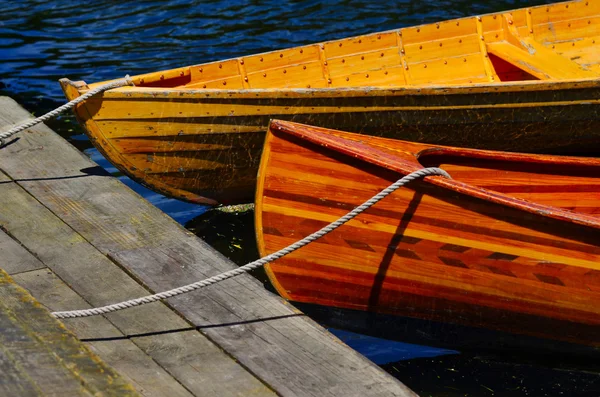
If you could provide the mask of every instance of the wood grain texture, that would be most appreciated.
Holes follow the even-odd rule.
[[[44,264],[32,255],[22,246],[8,235],[4,231],[0,230],[0,267],[9,274],[13,274],[17,273],[30,271],[45,268]]]
[[[6,230],[85,300],[87,306],[100,306],[150,294],[142,284],[116,264],[61,218],[93,220],[87,232],[110,237],[129,247],[143,247],[142,237],[149,238],[160,233],[159,221],[155,218],[156,229],[145,229],[143,222],[151,219],[147,212],[159,216],[160,220],[172,221],[119,182],[90,170],[97,166],[45,126],[37,126],[20,136],[18,141],[7,147],[0,157],[0,168],[19,182],[1,184],[0,204],[3,209],[0,214],[0,223]],[[251,395],[272,396],[273,392],[216,345],[198,332],[188,322],[161,301],[133,309],[111,314],[106,317],[113,327],[88,328],[80,337],[100,338],[126,336],[173,378],[160,383],[155,376],[155,389],[151,389],[146,381],[144,387],[146,394],[152,394],[174,382],[183,386],[192,395],[202,395],[208,389],[218,389],[219,395],[228,396]],[[130,204],[144,207],[147,211],[138,214],[129,207],[128,214],[121,219],[107,220],[106,215],[114,205],[111,194],[118,200],[118,191],[129,198]],[[26,119],[29,115],[12,100],[4,97],[0,99],[0,122]],[[92,185],[103,191],[101,197],[96,197],[102,206],[93,217],[85,213],[83,200]],[[40,195],[37,199],[33,196],[35,188],[29,191],[23,188],[26,183],[30,189],[38,185]],[[69,194],[81,200],[67,200]],[[188,234],[181,232],[184,237],[189,238]],[[63,309],[77,309],[72,306]],[[138,375],[130,374],[132,379]]]
[[[61,321],[80,339],[96,339],[86,343],[94,352],[123,376],[144,396],[159,396],[188,397],[193,395],[163,368],[139,347],[129,338],[122,333],[103,317],[97,316],[85,318],[67,319]],[[74,307],[81,308],[90,308],[89,304],[48,269],[23,273],[13,276],[14,280],[21,286],[25,288],[38,300],[43,303],[49,310],[56,311],[68,310]]]
[[[48,253],[46,259],[52,262],[52,270],[92,305],[103,304],[176,287],[231,269],[234,265],[150,204],[112,178],[83,172],[94,165],[75,149],[56,139],[51,139],[51,131],[41,126],[33,128],[17,142],[7,147],[9,155],[0,158],[0,167],[50,211],[60,215],[65,228],[54,225],[52,235],[40,239],[37,234],[50,233],[32,227],[29,220],[11,216],[11,233],[21,241],[34,245],[54,237],[66,242],[76,234],[97,251],[90,261],[82,261],[80,274],[73,275],[72,260],[65,260],[79,248],[75,257],[81,260],[85,251],[75,245],[69,253]],[[205,391],[219,383],[227,388],[221,395],[236,392],[244,396],[244,388],[255,388],[249,394],[256,393],[257,383],[244,377],[250,374],[280,395],[301,396],[352,396],[385,395],[408,396],[412,394],[406,387],[274,295],[264,290],[263,286],[248,274],[168,301],[169,305],[177,310],[182,328],[194,328],[193,332],[167,333],[151,338],[133,338],[135,343],[171,373],[190,371],[181,381],[193,386],[192,372]],[[172,311],[157,312],[167,307],[161,303],[110,314],[107,318],[124,334],[168,331],[173,329]],[[227,368],[225,361],[218,363],[219,355],[211,353],[202,343],[209,340],[238,362],[237,368]],[[124,270],[149,289],[139,293],[139,284],[129,284],[134,280],[114,273],[113,267]],[[180,359],[169,359],[168,353],[176,350]],[[42,213],[34,213],[31,219],[45,219]],[[258,392],[269,395],[273,393],[264,386]],[[15,213],[14,205],[7,207],[6,213]],[[38,147],[35,160],[28,154]],[[105,276],[98,269],[112,272]],[[200,340],[188,340],[190,334]],[[13,202],[27,201],[22,198]]]
[[[0,365],[3,377],[0,383],[0,391],[3,396],[22,396],[26,395],[37,396],[138,396],[137,392],[116,372],[105,364],[82,344],[23,289],[15,284],[8,274],[0,269]]]
[[[437,144],[495,150],[550,152],[565,150],[586,150],[599,144],[598,106],[599,86],[600,7],[597,1],[573,1],[399,29],[146,74],[132,77],[135,87],[122,87],[100,95],[75,108],[75,113],[94,144],[117,168],[135,180],[158,192],[183,200],[208,204],[249,202],[253,196],[263,139],[269,120],[274,118],[371,135]],[[61,85],[70,100],[105,82],[89,84],[62,79]]]
[[[410,183],[327,236],[267,266],[267,272],[280,294],[289,300],[428,319],[598,346],[600,286],[600,196],[600,159],[518,154],[443,147],[370,137],[273,120],[260,169],[256,205],[256,227],[261,256],[274,252],[310,234],[348,212],[404,175],[427,166],[440,166],[452,176],[451,180],[436,176]]]
[[[180,335],[175,331],[190,329],[190,324],[162,303],[158,302],[128,311],[111,314],[106,317],[114,327],[90,328],[79,337],[108,338],[126,335],[145,353],[168,372],[174,379],[157,382],[160,378],[154,377],[154,387],[168,387],[169,382],[179,383],[194,395],[201,395],[208,388],[218,387],[221,394],[234,396],[248,392],[260,395],[273,395],[268,389],[215,345],[192,328],[193,332],[184,332]],[[150,294],[147,290],[118,266],[95,248],[17,185],[9,186],[3,185],[1,202],[3,208],[0,223],[33,252],[77,293],[87,301],[87,305],[99,306]],[[96,230],[108,233],[113,229],[105,224],[95,224]],[[146,384],[144,389],[148,395],[157,392]],[[63,309],[74,309],[80,307],[68,305]],[[207,356],[212,365],[206,367]],[[131,243],[131,239],[124,238],[124,242]],[[134,335],[148,335],[137,339]],[[53,305],[50,300],[44,304]],[[71,211],[63,207],[61,211]]]

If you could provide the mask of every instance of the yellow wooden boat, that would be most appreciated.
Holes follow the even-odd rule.
[[[115,166],[133,179],[163,194],[192,202],[211,204],[252,201],[265,130],[271,117],[319,126],[414,141],[464,147],[514,151],[553,152],[596,148],[600,140],[600,81],[600,0],[559,3],[400,29],[141,75],[131,77],[135,85],[111,90],[86,101],[74,110],[94,144]],[[72,99],[106,82],[89,84],[62,79],[61,83],[67,97]]]

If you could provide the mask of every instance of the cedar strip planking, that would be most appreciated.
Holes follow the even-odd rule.
[[[524,280],[500,274],[480,272],[458,267],[436,266],[429,263],[405,260],[405,266],[413,269],[401,271],[388,271],[385,275],[386,288],[399,295],[408,287],[405,283],[423,283],[428,286],[428,294],[434,293],[466,303],[475,303],[503,309],[513,309],[518,306],[520,301],[524,303],[520,310],[526,312],[553,315],[552,310],[563,310],[557,316],[566,319],[598,324],[598,310],[588,308],[590,302],[598,299],[598,293],[590,290],[579,291],[559,285],[546,285],[540,281]],[[374,281],[370,277],[374,273],[368,268],[347,267],[342,268],[309,253],[305,253],[304,260],[299,260],[296,255],[290,259],[290,265],[272,265],[273,272],[311,276],[312,270],[321,276],[312,276],[315,283],[322,277],[327,275],[352,278],[353,272],[369,281],[363,281],[370,286]],[[394,296],[390,296],[388,301],[379,301],[382,309],[395,307]],[[470,285],[474,289],[465,295],[464,287],[460,285]],[[547,304],[554,299],[561,299],[560,304]],[[319,258],[320,267],[313,266],[315,258]],[[303,268],[299,270],[292,265],[299,265]],[[294,294],[288,291],[288,295],[295,299]],[[357,284],[361,283],[360,278],[355,278]],[[517,293],[514,290],[525,289]],[[415,267],[422,271],[414,271]],[[348,259],[343,256],[340,260]]]
[[[395,235],[396,243],[384,246],[380,245],[384,240],[385,233],[376,231],[365,232],[345,225],[340,230],[332,232],[313,243],[324,248],[324,245],[335,245],[349,249],[353,248],[350,240],[346,236],[357,235],[361,233],[368,234],[368,238],[360,238],[361,243],[368,247],[368,251],[380,254],[392,249],[397,255],[399,250],[413,252],[418,250],[417,258],[440,265],[447,264],[444,259],[459,260],[467,264],[463,267],[490,273],[490,267],[504,270],[506,275],[514,274],[524,278],[539,281],[532,274],[541,274],[549,276],[556,276],[560,274],[561,280],[574,288],[581,288],[586,289],[591,285],[599,286],[598,281],[588,275],[590,269],[556,263],[551,263],[537,259],[520,256],[502,258],[501,254],[490,251],[466,247],[462,253],[444,251],[439,247],[444,243],[423,239],[416,244],[403,243],[405,236]],[[311,227],[300,227],[300,219],[292,220],[285,226],[290,228],[294,227],[296,235],[278,233],[276,234],[269,230],[264,231],[265,239],[282,246],[288,245],[298,240],[298,236],[307,235],[319,229]],[[375,255],[368,256],[368,252],[347,252],[348,255],[360,255],[366,262]],[[307,255],[310,250],[310,246],[300,251]],[[281,222],[281,215],[279,219],[271,218],[269,222]],[[413,264],[418,267],[418,263]]]
[[[450,220],[435,218],[433,214],[427,216],[413,215],[410,220],[414,223],[415,228],[424,231],[443,229],[442,236],[453,230],[460,229],[462,235],[484,235],[490,239],[503,239],[521,242],[527,242],[534,245],[561,248],[577,252],[569,254],[573,256],[587,257],[579,254],[586,253],[596,255],[600,253],[600,248],[593,245],[593,240],[587,244],[572,241],[568,235],[564,237],[546,235],[541,233],[524,233],[524,222],[518,222],[519,217],[511,218],[507,217],[512,223],[499,224],[496,228],[466,224],[460,213],[449,216]],[[265,207],[273,206],[272,213],[282,213],[280,208],[287,202],[295,202],[298,209],[308,211],[311,203],[313,206],[326,207],[328,201],[319,199],[313,200],[308,199],[303,195],[286,196],[286,200],[265,200]],[[386,217],[400,217],[406,212],[381,209],[374,206],[363,214],[363,218],[367,223],[360,228],[369,230],[371,223],[385,223]],[[342,202],[335,202],[333,213],[340,216],[356,207]],[[281,198],[281,193],[268,190],[267,194],[274,198]],[[537,220],[542,227],[544,223],[542,219],[529,219],[525,220],[534,226]],[[321,228],[330,222],[325,220],[335,217],[323,215]],[[446,214],[450,213],[448,208],[440,207],[438,210]],[[586,238],[585,234],[580,232],[581,238]],[[354,225],[358,221],[352,221],[348,224]],[[296,201],[288,199],[296,196]],[[340,210],[344,208],[345,212]],[[514,212],[510,215],[518,213]]]
[[[444,275],[436,278],[430,274],[417,273],[406,271],[402,278],[395,272],[387,273],[384,281],[385,291],[371,296],[348,296],[347,300],[363,306],[366,298],[377,298],[378,309],[382,311],[393,311],[399,307],[396,301],[399,295],[412,292],[423,297],[438,297],[465,304],[465,313],[477,318],[477,313],[469,304],[509,311],[515,311],[599,326],[597,310],[589,310],[586,306],[592,300],[598,299],[598,292],[588,291],[583,292],[556,285],[544,285],[540,282],[519,280],[511,276],[512,280],[501,280],[502,275],[488,275],[458,268],[448,270],[437,266],[432,266],[426,262],[415,265],[409,262],[405,266],[421,267],[423,271],[432,270]],[[307,255],[305,260],[290,258],[290,265],[273,265],[271,269],[278,274],[286,275],[290,281],[294,276],[312,279],[313,284],[322,278],[369,288],[377,284],[377,278],[367,270],[362,271],[351,268],[340,269],[324,261],[322,266],[314,265],[314,257]],[[470,282],[474,290],[467,295],[464,290],[456,284]],[[515,289],[528,289],[516,296],[507,294],[505,290],[511,287]],[[291,299],[301,301],[311,295],[289,293]],[[559,307],[550,303],[553,296],[564,300]],[[454,322],[449,313],[445,321]],[[291,265],[302,266],[301,271]]]
[[[23,245],[65,282],[90,305],[95,307],[148,295],[149,291],[61,220],[56,215],[79,211],[81,205],[64,206],[52,212],[21,187],[25,180],[32,179],[27,183],[35,184],[37,179],[62,180],[61,176],[55,177],[47,175],[44,170],[39,178],[24,178],[17,183],[1,183],[0,204],[4,210],[0,213],[0,223]],[[105,316],[115,328],[103,328],[107,333],[87,335],[93,337],[103,337],[150,335],[130,340],[170,375],[165,378],[153,377],[153,387],[145,389],[147,394],[160,394],[160,389],[169,388],[168,383],[177,382],[193,395],[202,395],[208,388],[219,387],[219,394],[226,396],[237,396],[240,392],[270,396],[274,394],[205,337],[196,331],[176,333],[168,331],[189,329],[190,325],[161,301]],[[48,133],[42,145],[28,145],[34,148],[56,149],[56,135]],[[99,223],[95,225],[97,233],[115,233],[115,229],[107,224]],[[90,176],[78,170],[81,162],[76,170],[61,171],[66,174],[84,179]],[[135,240],[121,230],[116,231],[124,243],[135,244]],[[62,174],[59,166],[65,157],[53,156],[58,160],[50,169],[58,175]],[[134,368],[129,377],[142,383]],[[80,159],[85,159],[76,150],[68,149]],[[0,183],[8,179],[4,174],[0,172]],[[0,168],[6,170],[3,157],[0,161]],[[81,169],[89,169],[87,162]],[[211,366],[203,365],[210,360]],[[45,131],[50,131],[43,127],[37,127]],[[41,158],[35,157],[34,164]]]
[[[397,191],[329,235],[267,266],[267,272],[280,293],[290,300],[417,317],[521,333],[539,337],[600,346],[600,339],[590,337],[589,327],[598,327],[598,263],[600,259],[600,219],[588,214],[598,211],[599,191],[591,189],[582,197],[573,194],[530,189],[530,181],[564,186],[572,179],[579,185],[598,183],[599,159],[525,155],[441,147],[362,136],[281,121],[272,121],[261,166],[256,208],[256,221],[261,255],[266,255],[306,236],[333,221],[406,174],[423,167],[417,159],[429,166],[442,165],[455,178],[451,180],[436,176],[413,182]],[[405,309],[406,294],[426,302],[445,301],[461,313],[442,309],[431,313]],[[545,318],[573,331],[567,336],[547,327],[547,322],[530,321],[522,331],[510,323],[515,318]],[[533,203],[542,196],[544,204],[564,206],[562,210],[545,207],[504,196],[501,188],[506,181],[512,193],[519,191],[519,179],[521,189]],[[485,310],[503,314],[496,319],[482,314]],[[478,186],[501,186],[497,191],[481,190]],[[473,186],[462,183],[468,177]],[[476,172],[467,174],[472,164]],[[581,204],[586,211],[578,213]]]
[[[382,314],[391,314],[449,323],[453,322],[479,328],[485,327],[512,333],[540,337],[547,337],[548,332],[554,332],[556,338],[563,341],[580,344],[582,343],[597,346],[597,324],[590,325],[546,317],[516,312],[508,312],[485,306],[475,307],[470,304],[467,310],[458,302],[436,297],[430,297],[408,291],[402,294],[398,300],[398,306],[388,311],[382,310]],[[352,301],[352,297],[357,295],[368,297],[372,288],[355,285],[351,283],[345,285],[342,281],[326,279],[318,281],[323,284],[323,289],[316,291],[310,286],[315,281],[308,277],[295,275],[291,277],[284,274],[282,278],[282,283],[294,283],[298,285],[298,293],[305,295],[312,294],[315,303],[325,306],[335,306],[352,309],[361,309],[360,304]],[[453,314],[452,319],[440,314],[445,311]],[[474,310],[478,316],[471,315]],[[495,327],[488,327],[491,323]]]

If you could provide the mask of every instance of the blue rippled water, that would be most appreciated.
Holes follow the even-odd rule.
[[[65,103],[57,80],[62,77],[90,82],[250,54],[303,44],[459,17],[547,3],[549,1],[468,1],[462,0],[416,1],[401,0],[385,2],[341,0],[318,1],[310,0],[256,0],[234,1],[221,0],[193,1],[189,0],[103,1],[92,2],[31,0],[19,1],[0,0],[0,94],[13,97],[37,116]],[[599,382],[597,373],[555,368],[556,364],[490,359],[471,354],[465,355],[454,351],[387,341],[332,329],[344,341],[379,364],[423,396],[599,396]],[[121,175],[92,147],[72,116],[68,114],[52,122],[50,126],[133,189],[193,231],[198,229],[198,217],[207,209],[163,197],[140,186]]]

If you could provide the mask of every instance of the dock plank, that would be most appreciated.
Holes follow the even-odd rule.
[[[193,395],[188,391],[167,372],[131,340],[126,337],[107,320],[101,316],[70,319],[63,320],[66,326],[81,339],[94,340],[86,343],[94,352],[123,376],[144,396],[153,397],[167,396],[174,397],[189,397]],[[88,308],[89,304],[72,290],[49,269],[43,269],[17,274],[12,277],[18,284],[25,288],[37,299],[42,302],[52,311],[58,311],[73,307]]]
[[[99,306],[148,294],[147,290],[59,218],[16,183],[2,183],[0,187],[0,224],[10,232],[20,242],[90,305]],[[218,388],[220,396],[239,396],[244,395],[271,396],[275,394],[212,342],[195,330],[179,334],[170,331],[185,329],[189,331],[191,325],[160,301],[151,304],[107,315],[106,317],[123,335],[127,335],[132,341],[170,374],[193,395],[203,395],[207,389]],[[115,334],[111,332],[103,335],[96,334],[90,337],[111,337]],[[0,175],[0,183],[9,177]],[[135,338],[137,334],[145,337]]]
[[[347,352],[340,348],[342,343],[325,330],[318,332],[307,327],[306,318],[292,307],[278,304],[265,303],[262,298],[263,288],[260,284],[250,283],[244,284],[239,277],[222,282],[219,289],[211,287],[168,300],[172,306],[199,325],[207,334],[235,356],[244,358],[249,355],[267,370],[271,369],[270,373],[264,375],[268,380],[279,384],[279,389],[291,394],[298,389],[297,383],[306,381],[298,377],[296,368],[304,366],[303,373],[316,385],[328,384],[328,390],[312,390],[313,394],[325,396],[354,395],[339,380],[351,372],[364,381],[361,387],[370,391],[375,395],[394,395],[395,391],[387,385],[377,382],[377,368],[373,368],[371,363],[354,351]],[[186,283],[192,272],[194,281],[208,276],[194,267],[203,256],[201,252],[186,258],[181,253],[191,251],[182,244],[171,248],[151,249],[137,249],[113,255],[117,262],[127,263],[147,281],[152,289],[164,289]],[[161,277],[160,270],[146,264],[153,263],[167,263],[173,257],[177,257],[176,263],[183,264],[181,272],[171,272],[169,278]],[[269,358],[279,353],[280,346],[285,346],[287,354],[279,356],[276,363]],[[318,359],[320,363],[336,363],[331,365],[313,365]],[[259,352],[251,347],[256,345],[263,346]],[[306,390],[311,385],[303,385]]]
[[[39,126],[22,135],[19,141],[3,149],[7,154],[0,153],[0,168],[94,247],[154,292],[179,286],[233,268],[233,264],[129,189],[124,189],[118,181],[97,171],[97,166],[79,152],[54,135],[47,127]],[[408,388],[338,340],[278,297],[268,292],[248,274],[168,301],[189,322],[281,395],[316,396],[361,396],[376,395],[405,396],[414,395]],[[7,123],[25,119],[28,115],[4,98],[0,98],[0,121]],[[21,243],[26,236],[21,235],[17,237]]]
[[[49,312],[21,287],[17,286],[7,273],[0,269],[0,366],[4,370],[0,387],[3,396],[39,395],[44,396],[138,396],[137,392],[116,372],[98,359],[95,355],[79,342],[75,336],[67,331],[62,324],[52,317]]]
[[[29,253],[26,249],[4,232],[5,231],[0,230],[0,267],[9,274],[12,274],[40,269],[45,267],[42,262]]]
[[[30,396],[32,397],[43,396],[41,389],[34,384],[33,380],[23,374],[11,359],[5,350],[3,346],[0,346],[0,372],[2,375],[0,382],[0,395],[5,396]]]

